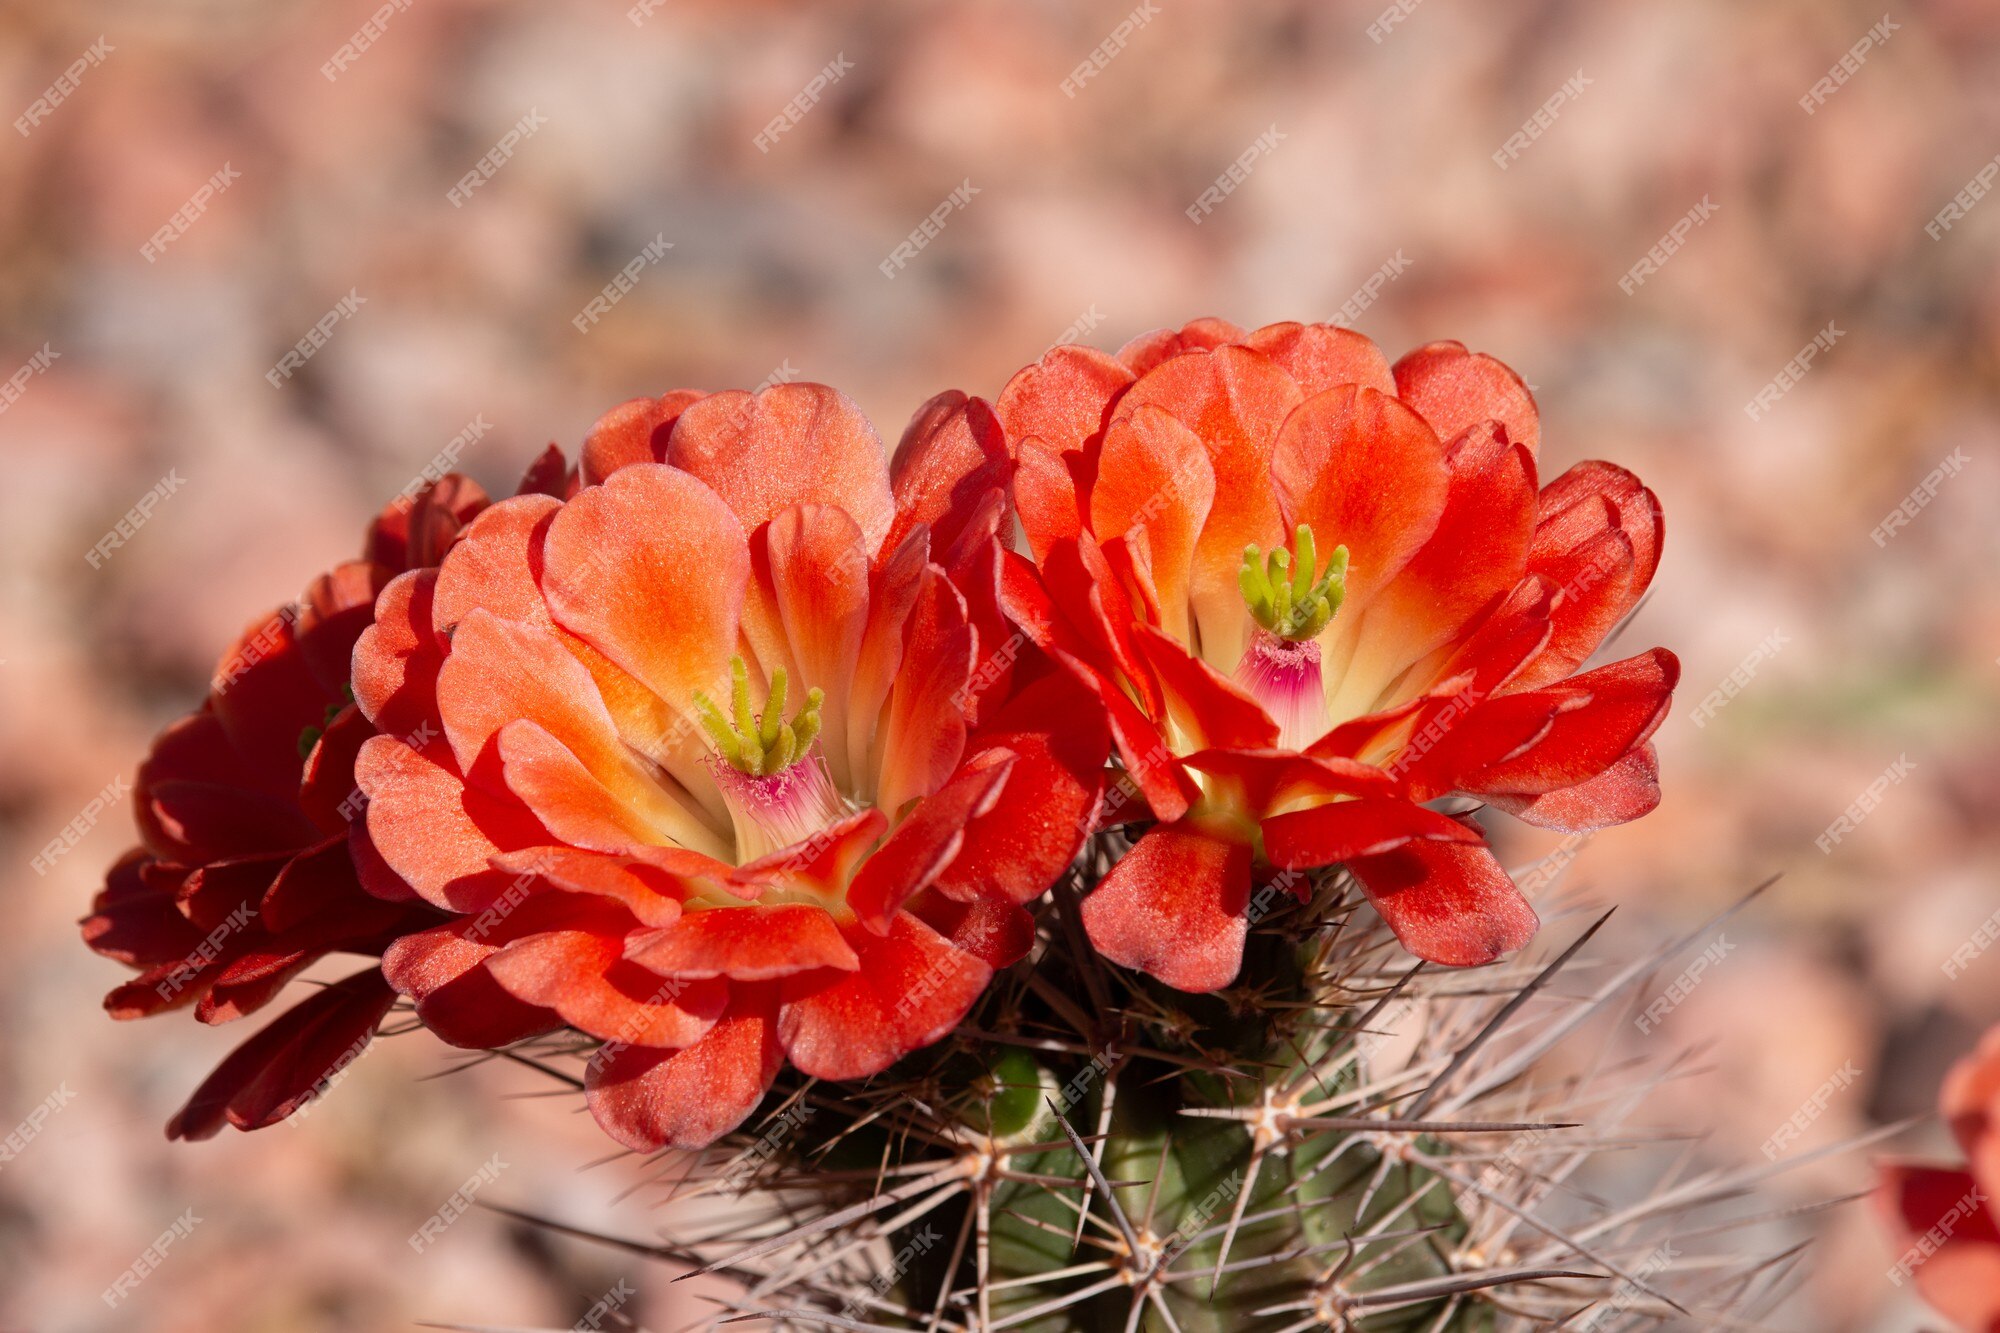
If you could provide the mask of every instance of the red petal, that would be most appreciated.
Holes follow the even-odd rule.
[[[633,936],[625,956],[635,964],[663,977],[698,978],[727,977],[734,981],[768,981],[812,968],[856,969],[860,961],[826,910],[808,903],[716,908],[689,912],[676,923],[652,934]]]
[[[1248,335],[1239,326],[1219,318],[1204,317],[1189,322],[1180,329],[1157,329],[1131,339],[1119,350],[1118,359],[1136,374],[1143,374],[1166,360],[1212,350],[1216,347],[1243,343]]]
[[[1420,840],[1383,855],[1357,858],[1347,864],[1374,906],[1408,951],[1421,959],[1449,966],[1480,966],[1529,943],[1540,925],[1537,915],[1483,842],[1461,843]]]
[[[552,622],[538,582],[546,533],[562,505],[546,496],[530,495],[504,501],[479,516],[446,557],[438,572],[436,590],[430,610],[432,629],[444,636],[475,610],[482,609],[501,619],[547,626]]]
[[[1294,377],[1307,397],[1344,384],[1357,384],[1394,395],[1397,385],[1384,354],[1372,340],[1352,329],[1323,323],[1305,324],[1290,322],[1264,326],[1247,336],[1247,345],[1265,354]]]
[[[924,572],[916,604],[905,631],[903,651],[880,740],[880,774],[875,786],[876,802],[894,820],[907,802],[938,790],[961,762],[966,736],[965,690],[973,669],[974,638],[964,600],[939,566],[929,565]]]
[[[1241,688],[1160,631],[1140,623],[1135,638],[1139,650],[1158,676],[1173,720],[1193,746],[1256,749],[1275,745],[1280,729],[1261,705]]]
[[[1025,958],[1034,944],[1036,932],[1033,917],[1019,905],[983,897],[967,902],[956,902],[934,891],[920,895],[911,903],[911,912],[941,934],[956,948],[975,957],[997,971]]]
[[[1987,1185],[1965,1171],[1915,1164],[1889,1163],[1878,1168],[1880,1181],[1872,1197],[1898,1249],[1898,1272],[1908,1272],[1925,1301],[1960,1328],[1985,1333],[2000,1329],[2000,1234]]]
[[[1066,672],[1055,672],[1026,687],[971,740],[970,756],[1005,750],[1015,757],[1008,781],[1014,791],[1033,794],[1033,799],[1004,800],[966,825],[962,847],[937,879],[938,895],[961,901],[994,897],[1009,903],[1024,903],[1040,895],[1068,866],[1087,836],[1102,790],[1110,740],[1106,720],[1093,695]]]
[[[1017,372],[1003,389],[996,402],[996,415],[1024,461],[1032,451],[1060,460],[1062,455],[1082,452],[1104,426],[1113,403],[1135,376],[1115,359],[1095,349],[1072,345],[1053,348],[1038,362]]]
[[[638,1045],[680,1047],[694,1043],[713,1025],[727,1004],[728,984],[710,979],[664,978],[622,958],[630,918],[621,912],[600,920],[578,920],[576,929],[562,929],[521,937],[484,961],[485,969],[505,991],[527,1004],[552,1009],[573,1026],[605,1039]]]
[[[396,998],[377,968],[372,967],[311,995],[242,1044],[211,1074],[167,1125],[168,1138],[195,1140],[212,1137],[226,1121],[241,1129],[257,1129],[280,1121],[323,1090],[320,1086],[359,1055]]]
[[[1013,461],[1007,438],[990,404],[952,389],[934,397],[917,410],[899,442],[890,469],[896,516],[882,548],[894,549],[918,523],[931,528],[933,550],[951,548],[985,496],[994,491],[1004,492],[1013,475]]]
[[[1429,344],[1406,355],[1393,367],[1399,396],[1426,419],[1441,438],[1451,439],[1467,428],[1487,419],[1501,422],[1510,440],[1535,452],[1539,445],[1539,416],[1531,394],[1521,378],[1499,361],[1483,353],[1471,353],[1459,342],[1446,340]]]
[[[548,833],[516,799],[468,788],[459,774],[445,766],[451,758],[441,743],[422,753],[393,738],[377,736],[363,746],[356,764],[357,779],[370,799],[366,811],[368,838],[384,862],[430,903],[455,911],[478,911],[489,905],[496,887],[488,870],[489,859],[501,852],[550,843]]]
[[[579,458],[580,477],[583,485],[599,484],[620,468],[633,464],[665,462],[668,438],[684,409],[706,396],[702,391],[680,388],[655,399],[635,398],[617,406],[600,417],[587,434]]]
[[[490,1049],[564,1026],[562,1018],[551,1010],[525,1004],[500,987],[481,964],[498,950],[505,913],[497,906],[481,916],[403,936],[388,947],[381,962],[384,975],[397,992],[415,1000],[418,1018],[445,1042],[466,1049]]]
[[[886,1068],[905,1053],[933,1043],[954,1028],[983,990],[992,972],[984,962],[958,949],[910,913],[896,915],[885,939],[851,926],[845,934],[861,960],[859,971],[804,973],[782,981],[778,1029],[791,1063],[810,1076],[839,1080],[865,1078]]]
[[[1408,801],[1391,798],[1368,798],[1335,802],[1264,819],[1265,854],[1274,866],[1288,870],[1308,869],[1385,853],[1418,838],[1449,842],[1481,842],[1481,832],[1443,814]]]
[[[176,890],[149,885],[140,871],[153,860],[147,852],[137,849],[128,852],[108,871],[106,884],[93,901],[93,914],[81,921],[84,942],[97,953],[131,965],[170,963],[186,958],[201,941],[203,935],[179,911]]]
[[[586,1090],[591,1113],[608,1135],[627,1147],[642,1152],[667,1147],[703,1148],[737,1127],[755,1109],[783,1064],[783,1050],[777,1037],[770,986],[740,985],[733,987],[730,1008],[699,1042],[676,1052],[614,1044],[603,1047],[586,1068]]]
[[[1331,389],[1300,404],[1284,423],[1269,463],[1288,533],[1298,524],[1310,524],[1321,551],[1345,544],[1351,553],[1342,619],[1357,613],[1396,576],[1437,530],[1451,483],[1441,440],[1419,416],[1396,399],[1372,389],[1351,385]]]
[[[1457,781],[1463,790],[1538,795],[1578,785],[1599,775],[1647,740],[1665,717],[1679,673],[1678,659],[1665,649],[1657,649],[1572,678],[1546,690],[1511,696],[1474,709],[1465,722],[1475,726],[1482,714],[1517,700],[1548,699],[1558,704],[1550,730],[1527,749],[1478,768],[1462,771]]]
[[[794,504],[817,501],[843,508],[863,531],[871,555],[879,550],[895,519],[886,455],[879,436],[857,407],[841,393],[819,383],[778,383],[755,395],[733,390],[711,395],[685,408],[670,438],[666,461],[705,481],[739,517],[747,532]]]
[[[1113,963],[1146,972],[1178,990],[1207,993],[1231,984],[1240,969],[1245,938],[1252,852],[1248,844],[1218,838],[1186,823],[1156,825],[1125,855],[1081,905],[1083,921],[1094,948]]]
[[[1535,826],[1569,832],[1594,830],[1629,822],[1651,812],[1661,800],[1656,749],[1650,742],[1634,750],[1598,776],[1572,787],[1526,798],[1500,793],[1484,793],[1485,801]]]
[[[1003,749],[990,749],[961,767],[943,787],[918,803],[913,811],[859,868],[847,892],[847,903],[864,925],[877,934],[886,934],[904,902],[931,884],[959,852],[968,825],[993,809],[1014,763],[1014,754]]]

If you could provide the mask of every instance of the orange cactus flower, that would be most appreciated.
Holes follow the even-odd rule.
[[[1000,617],[993,598],[1012,459],[989,406],[954,392],[920,409],[891,464],[874,430],[851,402],[827,387],[796,382],[763,390],[634,400],[602,418],[583,448],[578,490],[499,502],[472,523],[440,565],[390,582],[353,657],[356,702],[380,733],[362,746],[356,764],[375,861],[363,874],[376,893],[414,895],[455,919],[395,942],[384,959],[388,979],[446,1041],[482,1048],[568,1025],[602,1040],[585,1078],[590,1106],[609,1134],[634,1149],[708,1144],[753,1110],[784,1061],[828,1079],[860,1079],[950,1032],[999,966],[1025,953],[1033,931],[1024,909],[1067,866],[1091,826],[1110,740],[1093,696],[1036,656]]]
[[[1930,1305],[1968,1333],[2000,1333],[2000,1185],[2000,1025],[1988,1031],[1976,1050],[1954,1065],[1940,1089],[1940,1111],[1969,1161],[1965,1169],[1910,1161],[1881,1164],[1873,1201],[1901,1252],[1890,1278],[1898,1285],[1913,1278],[1916,1289]]]
[[[1218,320],[1140,337],[1117,355],[1060,347],[1010,380],[996,408],[1017,454],[1016,499],[1036,568],[1014,556],[1003,573],[1003,604],[1038,646],[1071,667],[1102,699],[1126,774],[1155,822],[1082,905],[1089,937],[1105,956],[1190,992],[1225,987],[1239,972],[1254,882],[1278,880],[1306,896],[1305,869],[1344,863],[1408,950],[1444,965],[1484,964],[1531,939],[1538,919],[1470,821],[1430,807],[1439,797],[1467,796],[1547,827],[1579,831],[1636,818],[1659,799],[1651,735],[1664,717],[1679,665],[1664,649],[1573,675],[1636,604],[1658,565],[1663,525],[1655,497],[1622,468],[1584,462],[1542,488],[1537,482],[1538,413],[1526,385],[1500,362],[1447,342],[1422,347],[1392,366],[1369,339],[1343,327],[1286,323],[1247,332]]]

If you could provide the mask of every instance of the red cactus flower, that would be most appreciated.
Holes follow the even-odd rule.
[[[874,430],[847,399],[820,385],[786,384],[759,393],[673,394],[616,408],[590,434],[573,496],[510,499],[480,515],[436,570],[405,574],[387,586],[353,659],[356,701],[381,733],[361,746],[357,768],[378,863],[362,867],[379,894],[411,893],[457,918],[394,944],[384,971],[432,1029],[457,1045],[487,1047],[569,1025],[605,1042],[587,1070],[588,1102],[606,1131],[632,1148],[708,1144],[752,1111],[784,1060],[820,1078],[861,1079],[950,1031],[999,965],[1023,954],[1033,933],[1022,908],[1067,865],[1090,826],[1109,742],[1094,700],[1065,673],[1029,666],[992,599],[1011,458],[988,405],[948,393],[918,412],[891,468]]]
[[[487,495],[471,480],[453,474],[409,494],[384,509],[370,527],[362,556],[316,579],[302,600],[254,622],[222,658],[202,706],[165,729],[140,768],[134,794],[142,845],[119,859],[82,927],[90,947],[142,971],[106,996],[111,1015],[127,1020],[192,1005],[200,1022],[223,1023],[260,1009],[305,969],[332,952],[377,956],[398,935],[433,924],[438,915],[424,904],[386,902],[361,890],[349,849],[354,792],[353,757],[371,729],[348,700],[348,663],[354,643],[372,618],[377,591],[397,572],[436,562],[462,526],[487,506]],[[294,1007],[233,1053],[168,1125],[170,1138],[206,1138],[227,1121],[247,1130],[276,1122],[309,1098],[330,1069],[353,1058],[396,998],[374,966]]]
[[[1969,1161],[1964,1169],[1908,1161],[1881,1164],[1873,1200],[1902,1253],[1890,1276],[1898,1285],[1913,1277],[1918,1291],[1930,1305],[1969,1333],[2000,1333],[2000,1187],[2000,1025],[1988,1031],[1976,1050],[1953,1067],[1940,1089],[1940,1110]]]
[[[1304,869],[1344,862],[1406,947],[1424,959],[1460,966],[1487,962],[1529,940],[1538,920],[1472,824],[1428,807],[1441,796],[1467,795],[1547,827],[1576,830],[1632,820],[1658,802],[1651,734],[1663,718],[1679,666],[1663,649],[1572,676],[1639,599],[1658,564],[1662,527],[1656,498],[1623,469],[1587,462],[1537,489],[1538,415],[1526,386],[1501,363],[1452,343],[1430,344],[1391,366],[1368,338],[1337,326],[1277,324],[1249,333],[1212,319],[1138,339],[1117,355],[1060,347],[1012,378],[996,408],[1018,455],[1016,499],[1041,580],[1017,557],[1006,572],[1005,604],[1038,645],[1075,668],[1104,702],[1124,768],[1157,822],[1083,904],[1089,936],[1105,956],[1193,992],[1226,986],[1239,971],[1253,882],[1280,877],[1303,896]]]

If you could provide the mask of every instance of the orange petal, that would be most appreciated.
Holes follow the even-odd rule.
[[[838,1080],[863,1079],[886,1068],[904,1054],[937,1041],[955,1027],[984,989],[992,971],[985,963],[953,946],[929,926],[907,912],[896,915],[885,938],[879,938],[855,925],[845,932],[861,962],[858,972],[823,971],[787,977],[781,984],[778,1032],[792,1064],[809,1076]]]
[[[705,481],[738,516],[747,532],[795,503],[820,502],[844,508],[863,531],[871,555],[879,550],[895,518],[883,442],[859,409],[847,397],[824,385],[796,381],[774,385],[755,395],[733,390],[710,395],[684,409],[668,443],[666,461]]]
[[[603,485],[587,488],[566,504],[548,528],[541,584],[555,619],[683,714],[693,716],[692,693],[713,690],[726,679],[729,659],[737,650],[738,624],[750,562],[742,525],[714,491],[688,473],[654,463],[620,468]]]
[[[682,411],[705,396],[702,391],[679,388],[656,399],[635,398],[617,406],[600,417],[587,434],[579,458],[580,477],[583,485],[599,484],[620,468],[634,464],[665,462],[668,438]]]
[[[1497,359],[1482,353],[1469,353],[1461,343],[1444,339],[1406,354],[1393,368],[1400,398],[1428,421],[1437,435],[1448,440],[1483,420],[1499,421],[1511,441],[1523,445],[1533,454],[1539,447],[1539,416],[1532,395],[1520,377]]]
[[[625,955],[631,962],[663,977],[698,978],[726,977],[739,981],[770,980],[813,968],[856,969],[860,961],[826,910],[810,904],[781,904],[769,906],[721,907],[692,912],[658,932],[633,937]]]
[[[1245,939],[1252,853],[1249,844],[1219,838],[1183,822],[1157,825],[1124,855],[1081,905],[1082,918],[1094,948],[1113,963],[1145,972],[1176,989],[1203,994],[1231,984],[1240,969]]]
[[[1263,326],[1247,336],[1246,344],[1270,357],[1298,382],[1307,397],[1344,384],[1357,384],[1394,395],[1397,385],[1384,354],[1372,340],[1352,329],[1324,323],[1306,324],[1288,322]]]
[[[769,985],[733,985],[729,1009],[699,1042],[672,1052],[614,1043],[601,1049],[586,1067],[586,1091],[592,1115],[608,1135],[627,1147],[642,1152],[668,1146],[691,1149],[705,1147],[737,1127],[757,1106],[783,1064],[783,1050],[776,1036],[773,991]]]
[[[1160,603],[1163,629],[1183,643],[1190,643],[1190,585],[1196,542],[1214,504],[1216,476],[1202,441],[1163,408],[1148,404],[1112,426],[1105,432],[1097,480],[1091,492],[1091,527],[1100,540],[1110,541],[1135,528],[1144,531]]]
[[[438,633],[445,635],[476,608],[503,619],[548,626],[551,622],[536,577],[544,534],[562,503],[540,494],[509,499],[487,510],[464,533],[440,566],[431,622]]]
[[[934,397],[916,410],[898,445],[891,466],[891,483],[897,515],[882,549],[894,549],[918,523],[930,526],[934,549],[951,548],[984,495],[992,492],[1004,494],[1013,474],[1013,461],[1005,433],[990,404],[952,389]]]
[[[1373,904],[1407,950],[1421,959],[1449,966],[1481,966],[1529,943],[1540,925],[1535,912],[1482,841],[1462,843],[1418,839],[1384,855],[1355,858],[1347,864]]]
[[[1283,540],[1278,506],[1271,483],[1272,452],[1281,424],[1302,398],[1293,378],[1263,354],[1235,346],[1222,346],[1207,354],[1175,357],[1160,364],[1135,383],[1118,402],[1113,420],[1127,419],[1148,403],[1166,409],[1201,440],[1214,466],[1214,500],[1197,545],[1190,588],[1207,661],[1235,664],[1252,625],[1237,580],[1244,549],[1250,543],[1266,550]]]

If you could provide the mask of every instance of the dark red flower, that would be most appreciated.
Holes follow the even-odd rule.
[[[261,1009],[304,970],[332,952],[378,957],[392,939],[436,922],[439,914],[422,902],[385,900],[363,890],[355,869],[358,798],[353,759],[373,728],[352,704],[347,679],[353,646],[373,617],[377,593],[396,573],[434,563],[489,501],[475,482],[454,474],[415,490],[384,509],[369,529],[362,558],[344,563],[314,581],[301,600],[255,621],[221,658],[202,706],[163,730],[138,772],[134,798],[142,844],[117,861],[82,928],[86,944],[140,971],[106,996],[106,1010],[123,1020],[191,1006],[202,1023],[223,1023]],[[169,1123],[170,1137],[208,1138],[226,1121],[248,1130],[281,1120],[365,1043],[396,997],[373,965],[284,1013],[231,1055]],[[538,469],[562,471],[544,455]]]

